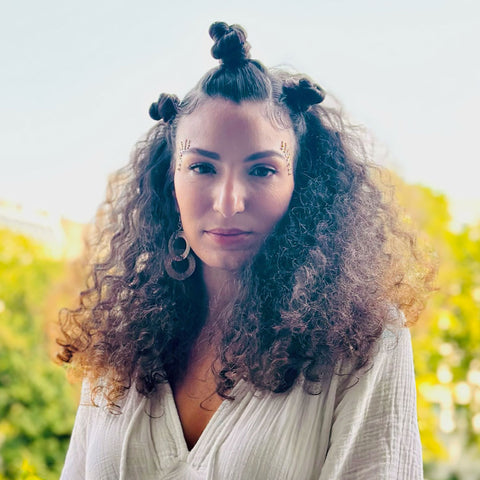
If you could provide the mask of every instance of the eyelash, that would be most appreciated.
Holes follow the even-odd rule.
[[[272,167],[263,165],[257,165],[252,168],[251,173],[252,174],[259,177],[268,177],[277,173],[276,169]],[[259,170],[260,171],[266,174],[258,174]],[[258,173],[253,173],[256,172]]]
[[[260,165],[255,165],[250,171],[250,175],[260,177],[268,177],[277,173],[276,169],[270,166]],[[189,166],[189,170],[194,172],[200,175],[213,174],[217,173],[213,165],[206,163],[196,163]]]
[[[194,172],[202,175],[207,174],[212,174],[216,173],[215,169],[212,164],[204,163],[196,163],[198,164],[193,164],[189,166],[189,170],[194,171]]]

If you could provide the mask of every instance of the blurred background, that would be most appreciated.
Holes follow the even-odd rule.
[[[46,1],[21,0],[2,5],[0,20],[1,109],[0,118],[0,479],[56,479],[62,466],[78,400],[78,385],[69,385],[64,369],[53,363],[56,313],[61,306],[73,306],[82,282],[77,267],[82,248],[82,233],[104,196],[108,175],[126,163],[134,144],[153,124],[146,111],[162,91],[183,96],[215,61],[210,57],[209,25],[216,19],[245,26],[254,56],[269,66],[288,66],[308,74],[341,102],[350,121],[368,127],[374,159],[392,171],[398,198],[410,222],[419,229],[421,240],[436,250],[440,265],[437,293],[433,295],[422,318],[412,330],[417,378],[419,419],[424,451],[425,477],[430,480],[480,479],[480,195],[475,167],[480,160],[477,145],[478,112],[480,108],[480,64],[477,51],[480,44],[480,3],[476,0],[406,0],[394,3],[377,0],[328,0],[240,2],[213,1],[193,3],[144,0],[129,2],[121,0]]]

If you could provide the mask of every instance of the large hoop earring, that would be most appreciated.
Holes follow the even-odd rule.
[[[174,280],[182,281],[190,277],[194,272],[196,265],[195,259],[191,251],[190,246],[183,230],[180,229],[172,234],[168,242],[168,254],[164,262],[164,266],[167,273]]]

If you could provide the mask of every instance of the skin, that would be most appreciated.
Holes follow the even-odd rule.
[[[174,193],[186,237],[201,263],[201,270],[209,301],[209,310],[205,328],[215,323],[215,312],[221,308],[221,298],[225,298],[235,273],[243,263],[254,256],[267,236],[287,211],[294,188],[294,180],[289,163],[282,148],[282,142],[287,144],[292,159],[295,140],[293,130],[276,127],[266,116],[266,104],[262,102],[244,102],[237,104],[225,99],[209,99],[189,115],[180,119],[177,129],[177,142],[175,156]],[[201,334],[192,352],[184,379],[172,386],[187,445],[192,448],[223,399],[215,393],[216,385],[210,366],[215,362],[215,350]]]
[[[196,111],[180,120],[177,131],[176,168],[174,178],[174,191],[184,230],[191,247],[202,263],[203,271],[215,270],[216,275],[230,275],[258,251],[263,241],[288,209],[294,186],[293,176],[289,171],[285,154],[281,150],[282,141],[293,147],[295,143],[293,131],[276,127],[265,116],[266,104],[257,102],[244,102],[239,104],[223,99],[211,99],[202,104]],[[180,153],[181,143],[190,147]]]

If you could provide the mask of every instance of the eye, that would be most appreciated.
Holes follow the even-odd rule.
[[[189,170],[190,170],[198,174],[204,175],[205,174],[212,174],[216,173],[214,166],[208,163],[196,163],[189,166]]]
[[[251,175],[261,177],[267,177],[273,175],[277,173],[276,169],[272,167],[263,165],[256,165],[251,169],[250,174]]]

